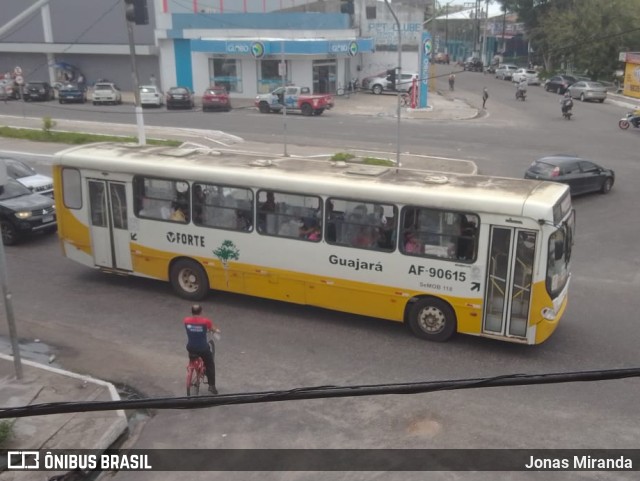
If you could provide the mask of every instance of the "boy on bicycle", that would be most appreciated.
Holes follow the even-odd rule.
[[[209,342],[207,338],[207,332],[219,333],[220,331],[212,322],[210,319],[201,316],[202,312],[202,306],[196,304],[191,307],[192,316],[184,318],[183,323],[186,330],[188,339],[187,348],[190,358],[199,356],[203,361],[206,371],[209,387],[209,391],[214,394],[218,394],[215,384],[215,369],[214,354],[209,346]],[[213,340],[211,344],[213,349]]]

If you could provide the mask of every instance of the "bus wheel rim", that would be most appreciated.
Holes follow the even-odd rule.
[[[179,283],[181,288],[186,291],[191,293],[195,292],[199,289],[199,285],[198,281],[197,276],[191,269],[184,269],[180,272],[179,279]]]
[[[432,334],[436,334],[443,330],[446,324],[446,317],[442,311],[432,306],[430,306],[423,309],[420,314],[418,321],[421,329],[425,332]]]

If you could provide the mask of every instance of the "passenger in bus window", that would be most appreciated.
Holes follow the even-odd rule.
[[[269,190],[266,194],[266,201],[261,204],[260,209],[261,210],[267,212],[275,212],[276,208],[274,193],[270,191]]]
[[[170,217],[170,220],[186,223],[187,219],[185,206],[174,202],[172,205],[172,209]]]
[[[237,222],[237,230],[244,231],[248,232],[252,230],[252,224],[251,215],[249,211],[241,210],[236,210]]]
[[[355,236],[352,240],[352,245],[356,247],[368,248],[374,246],[377,240],[374,234],[373,227],[364,225],[359,227]]]
[[[405,253],[413,253],[418,254],[423,253],[423,248],[421,243],[417,237],[416,233],[413,231],[405,231],[405,238],[404,249]]]
[[[476,228],[474,223],[467,220],[466,216],[461,216],[461,233],[458,239],[457,254],[458,259],[463,260],[472,260],[474,256]]]
[[[205,195],[201,185],[199,184],[195,184],[193,190],[193,219],[195,224],[199,225],[203,224],[204,219],[203,214],[205,202]]]

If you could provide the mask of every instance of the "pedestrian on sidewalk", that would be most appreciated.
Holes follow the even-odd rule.
[[[485,109],[486,107],[486,102],[489,97],[488,91],[486,87],[484,87],[483,90],[482,98],[483,100],[482,108]]]
[[[454,91],[455,77],[455,76],[452,72],[449,77],[449,85],[450,91]]]
[[[185,317],[183,321],[187,334],[188,339],[187,348],[189,354],[189,358],[198,357],[202,359],[205,366],[209,387],[209,391],[213,394],[218,394],[216,387],[215,373],[214,348],[213,340],[211,340],[211,349],[207,335],[209,332],[218,333],[221,331],[208,318],[201,316],[202,312],[202,305],[194,304],[191,309],[192,316]]]

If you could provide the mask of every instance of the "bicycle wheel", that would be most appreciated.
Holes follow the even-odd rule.
[[[199,370],[193,366],[189,366],[187,373],[187,384],[186,388],[187,392],[187,396],[199,396],[200,380]]]
[[[338,87],[336,91],[336,95],[339,96],[343,96],[345,92],[343,87]]]

